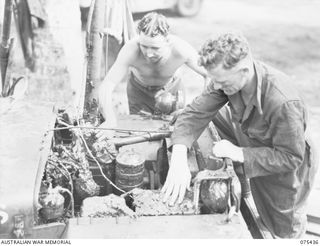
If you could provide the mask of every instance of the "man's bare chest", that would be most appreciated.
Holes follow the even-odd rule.
[[[137,61],[133,66],[134,67],[136,71],[138,71],[140,75],[148,77],[163,78],[161,77],[165,78],[172,77],[178,69],[180,67],[185,63],[182,59],[176,59],[174,60],[170,60],[163,63],[159,62],[160,63],[150,63],[142,61],[142,62]]]

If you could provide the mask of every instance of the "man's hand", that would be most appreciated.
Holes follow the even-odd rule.
[[[244,163],[243,149],[231,143],[230,141],[226,140],[222,140],[217,142],[216,142],[212,150],[213,154],[217,157],[224,158],[229,158],[233,161]]]
[[[163,202],[169,202],[170,207],[171,205],[172,207],[178,198],[178,203],[181,203],[183,200],[185,195],[186,189],[190,190],[190,186],[191,174],[188,166],[187,157],[187,147],[181,144],[173,145],[173,147],[170,166],[167,177],[166,181],[162,189],[162,193],[164,194]]]
[[[96,136],[99,142],[100,141],[101,141],[105,139],[110,139],[114,137],[115,135],[115,131],[113,130],[103,130],[101,129],[96,135]],[[100,128],[111,128],[109,124],[106,121],[102,123],[99,127]]]
[[[176,121],[179,116],[183,111],[185,109],[179,109],[170,114],[170,116],[172,116],[174,117],[170,120],[169,125],[174,125]]]

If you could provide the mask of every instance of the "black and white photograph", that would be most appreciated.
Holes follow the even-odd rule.
[[[222,244],[229,245],[262,243],[300,245],[318,245],[320,240],[320,175],[319,171],[320,135],[320,0],[0,0],[0,245],[56,245],[155,244]],[[209,239],[209,241],[187,241],[191,239]]]

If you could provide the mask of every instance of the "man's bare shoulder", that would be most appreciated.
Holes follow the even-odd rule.
[[[188,42],[179,37],[175,35],[170,35],[169,38],[173,48],[174,48],[177,53],[186,58],[187,58],[191,55],[192,55],[196,52],[195,48],[191,46]]]
[[[134,39],[129,40],[121,49],[119,56],[123,59],[127,61],[129,63],[133,62],[137,59],[139,55],[139,51],[138,40],[137,38],[132,38]]]

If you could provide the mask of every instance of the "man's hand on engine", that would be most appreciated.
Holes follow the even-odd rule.
[[[230,141],[226,140],[223,140],[216,142],[212,150],[213,154],[217,157],[224,158],[229,158],[233,161],[243,163],[244,161],[243,149],[231,143]]]
[[[190,186],[191,174],[188,166],[187,157],[187,147],[181,144],[177,144],[173,146],[170,166],[169,169],[166,181],[162,189],[163,195],[164,193],[163,202],[169,202],[170,207],[171,205],[172,207],[178,198],[178,203],[181,203],[183,200],[185,195],[186,189],[190,190]]]

